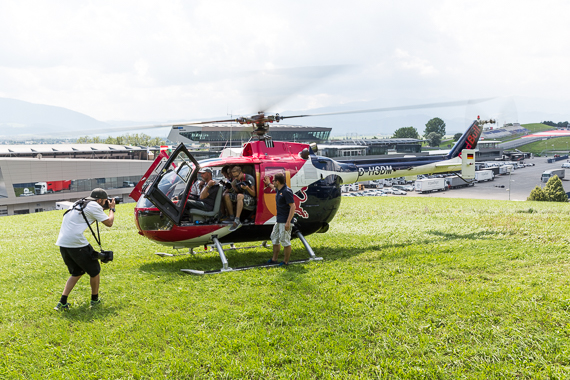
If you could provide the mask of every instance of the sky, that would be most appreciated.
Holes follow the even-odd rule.
[[[0,1],[0,97],[68,108],[104,121],[119,120],[166,122],[170,120],[196,120],[254,113],[270,103],[274,112],[301,111],[324,107],[328,110],[344,110],[347,105],[371,108],[492,97],[517,100],[518,118],[527,111],[542,111],[570,120],[570,41],[570,2],[544,0],[540,2],[488,0],[466,1],[339,1],[335,0],[215,1],[65,1]],[[283,75],[277,79],[262,73],[275,69]],[[513,100],[500,100],[500,104],[510,105]],[[280,102],[266,102],[282,97]]]

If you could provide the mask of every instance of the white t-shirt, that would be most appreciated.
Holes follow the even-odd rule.
[[[76,210],[70,210],[63,218],[62,224],[56,245],[67,248],[80,248],[88,245],[89,243],[83,233],[88,227],[80,211]],[[90,201],[86,206],[84,210],[85,215],[90,224],[96,221],[102,222],[108,219],[108,215],[104,213],[102,206],[95,201]]]

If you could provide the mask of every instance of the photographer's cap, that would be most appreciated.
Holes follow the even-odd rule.
[[[212,174],[212,170],[209,168],[201,168],[199,171],[199,173],[203,173],[208,172],[208,173]]]
[[[104,189],[100,188],[95,188],[97,189],[93,189],[90,196],[85,199],[90,200],[105,199],[109,199],[108,198],[107,192]]]

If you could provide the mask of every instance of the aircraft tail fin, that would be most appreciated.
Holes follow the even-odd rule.
[[[448,155],[448,160],[456,157],[461,157],[461,153],[463,149],[475,149],[483,130],[482,126],[479,120],[475,120],[467,130],[456,143],[451,150]]]

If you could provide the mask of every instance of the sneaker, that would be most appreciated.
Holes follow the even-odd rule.
[[[278,266],[288,266],[289,264],[290,263],[286,263],[283,261],[279,263]]]
[[[60,302],[59,301],[57,305],[54,309],[54,310],[59,311],[65,311],[69,310],[69,303],[63,304]]]
[[[233,232],[237,230],[242,225],[240,220],[236,218],[234,222],[230,228],[229,227],[229,232]]]
[[[275,261],[271,259],[270,259],[265,263],[268,264],[277,264],[277,261]]]
[[[100,305],[101,305],[102,302],[101,299],[99,299],[95,301],[93,300],[90,301],[90,306],[91,308],[96,307]]]
[[[228,217],[222,218],[221,221],[223,224],[230,224],[234,222],[235,220],[235,216],[230,216]]]

